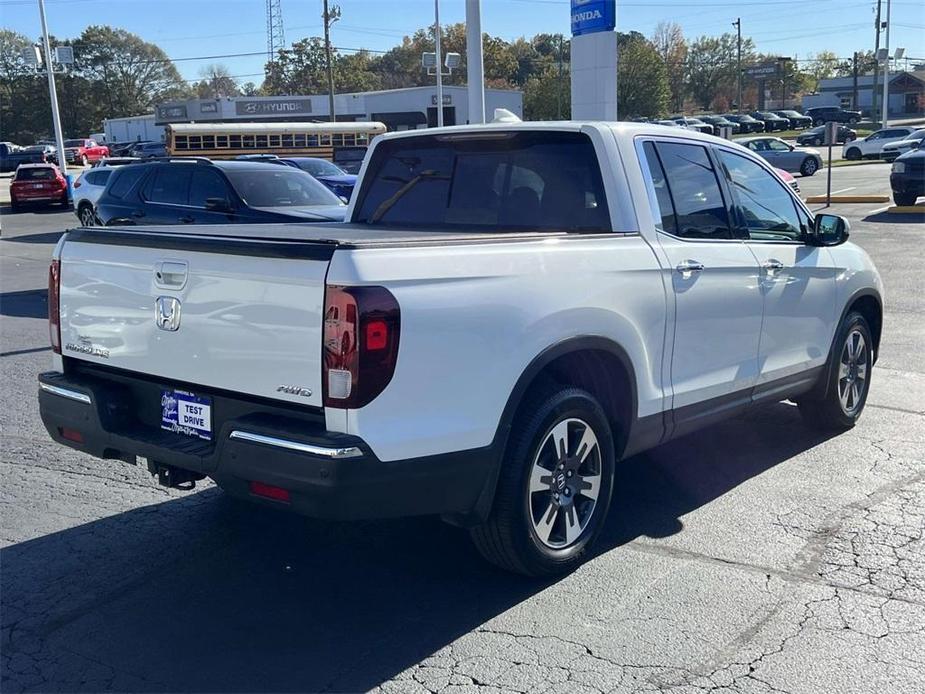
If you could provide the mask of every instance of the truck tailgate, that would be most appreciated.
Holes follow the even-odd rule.
[[[212,229],[199,236],[190,227],[179,233],[154,233],[137,231],[81,230],[70,232],[61,250],[60,306],[62,355],[163,378],[168,381],[205,386],[313,406],[322,405],[321,378],[322,320],[326,272],[336,244],[323,241],[299,241],[241,237],[241,229],[224,236]]]

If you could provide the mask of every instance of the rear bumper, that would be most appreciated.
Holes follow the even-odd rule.
[[[141,382],[127,385],[128,379],[50,372],[39,375],[39,402],[42,421],[54,441],[100,458],[136,463],[138,455],[151,462],[209,476],[233,496],[319,518],[346,520],[432,514],[466,517],[476,508],[496,461],[490,448],[450,453],[432,457],[388,462],[379,461],[363,439],[326,431],[318,415],[300,416],[297,408],[281,412],[279,407],[197,387],[197,392],[213,396],[214,440],[206,441],[167,432],[133,416],[147,405],[139,402],[138,393],[155,392],[162,387],[189,387],[184,384]],[[251,494],[251,481],[288,490],[289,502],[271,500]]]

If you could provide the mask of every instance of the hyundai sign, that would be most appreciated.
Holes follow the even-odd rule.
[[[616,27],[616,0],[571,0],[571,26],[572,36],[578,36],[591,33],[611,31]]]

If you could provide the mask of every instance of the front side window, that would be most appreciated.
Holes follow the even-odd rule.
[[[377,148],[369,165],[369,175],[357,199],[357,221],[373,225],[423,226],[437,229],[480,228],[493,231],[556,231],[599,232],[610,231],[609,215],[597,158],[591,140],[582,133],[556,132],[511,132],[485,137],[426,136],[385,142]]]
[[[723,150],[719,150],[719,157],[725,170],[735,201],[736,206],[752,240],[788,241],[801,241],[803,236],[800,221],[794,201],[782,182],[758,164],[745,157]]]
[[[324,185],[305,172],[290,167],[267,165],[263,168],[247,170],[228,170],[227,175],[233,187],[246,204],[252,207],[296,207],[320,205],[343,205],[342,201]]]
[[[658,230],[677,236],[677,224],[675,211],[664,173],[653,142],[649,141],[644,143],[645,158],[651,184],[655,194],[658,208],[656,216],[656,223]]]
[[[700,239],[719,240],[732,238],[727,211],[717,177],[706,149],[699,145],[658,142],[656,148],[665,176],[675,211],[678,236],[688,239]]]
[[[205,208],[207,200],[216,198],[224,200],[228,200],[228,193],[226,185],[220,176],[212,171],[198,169],[193,171],[189,191],[189,204],[194,207]]]
[[[159,168],[143,189],[145,199],[154,203],[180,205],[186,205],[188,201],[188,195],[192,171],[190,165],[181,164],[177,166],[163,167]]]

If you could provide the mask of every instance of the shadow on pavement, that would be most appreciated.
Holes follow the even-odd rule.
[[[56,231],[54,232],[49,232],[29,234],[22,234],[10,237],[3,237],[1,241],[10,242],[36,244],[47,244],[52,245],[56,244],[65,231]]]
[[[47,298],[47,289],[39,289],[35,290],[26,290],[0,293],[0,315],[14,317],[39,318],[47,319],[48,315]]]
[[[466,633],[551,585],[498,572],[481,561],[463,531],[429,518],[353,523],[329,523],[272,512],[228,499],[216,488],[136,509],[4,548],[0,553],[4,665],[4,692],[28,687],[47,692],[83,690],[235,692],[362,691],[379,685]],[[794,406],[776,405],[625,461],[620,468],[612,519],[603,539],[602,553],[642,535],[660,537],[682,531],[681,517],[822,440],[801,425]],[[8,667],[10,662],[35,663],[40,674],[25,675]]]
[[[869,222],[888,223],[892,224],[907,225],[912,224],[920,226],[925,218],[925,207],[923,207],[921,214],[909,213],[894,213],[884,212],[864,217],[862,221]]]

